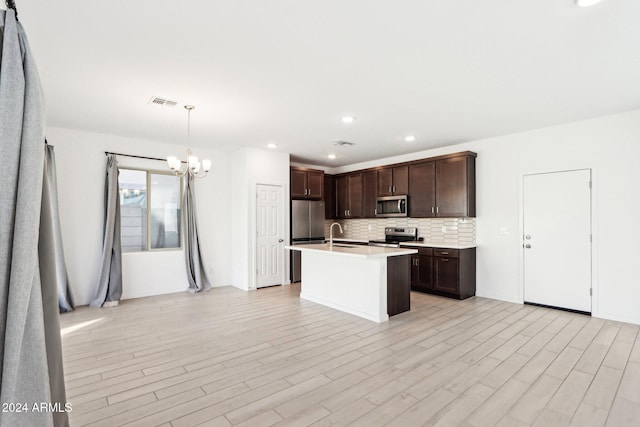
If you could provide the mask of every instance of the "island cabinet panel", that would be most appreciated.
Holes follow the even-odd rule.
[[[363,192],[362,173],[355,174],[352,174],[340,176],[336,178],[336,192],[337,218],[358,218],[362,217],[363,204],[362,206]]]
[[[378,190],[377,188],[378,180],[377,171],[367,171],[362,174],[363,195],[362,202],[362,217],[367,218],[376,218],[376,206]]]
[[[387,257],[387,315],[393,316],[410,310],[410,274],[411,270],[410,265],[411,259],[411,255]]]
[[[412,255],[411,276],[411,290],[429,293],[461,299],[465,299],[475,295],[476,285],[476,248],[460,249],[434,248],[408,247],[413,249],[417,249],[418,253]]]
[[[409,217],[435,217],[436,195],[436,186],[435,182],[436,170],[436,162],[426,162],[422,163],[409,165]]]
[[[324,175],[324,194],[323,198],[325,202],[325,219],[336,219],[336,202],[335,181],[335,177],[331,175]]]
[[[323,198],[324,176],[324,172],[320,170],[316,170],[304,168],[291,167],[290,174],[290,193],[292,199],[301,199],[320,200]]]
[[[408,165],[400,166],[385,168],[378,170],[378,195],[381,196],[403,195],[408,194],[409,184],[409,174]]]
[[[415,247],[412,249],[417,249],[418,253],[411,256],[411,289],[418,291],[428,291],[433,289],[433,248],[423,248]]]

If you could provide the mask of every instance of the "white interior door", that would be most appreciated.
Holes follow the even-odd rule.
[[[284,256],[283,203],[283,186],[265,185],[258,184],[257,189],[257,208],[256,223],[257,239],[256,246],[257,250],[256,259],[256,287],[262,287],[283,284]]]
[[[587,312],[591,311],[591,170],[581,170],[525,175],[523,186],[523,219],[524,233],[523,237],[524,265],[524,301],[527,302]]]

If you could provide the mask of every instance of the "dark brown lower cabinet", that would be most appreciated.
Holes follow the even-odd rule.
[[[387,257],[387,312],[390,317],[400,313],[405,312],[410,310],[410,305],[411,259],[411,255],[405,255],[401,256]]]
[[[411,264],[411,289],[419,291],[428,291],[433,289],[433,248],[415,248],[418,249],[418,253],[410,256],[412,257]]]
[[[411,286],[412,290],[424,292],[461,299],[465,299],[475,295],[476,285],[476,248],[463,249],[429,248],[412,247],[418,250],[418,254],[412,255],[411,278]]]

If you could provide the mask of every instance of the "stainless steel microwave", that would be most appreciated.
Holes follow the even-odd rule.
[[[408,195],[398,195],[396,196],[392,196],[378,197],[376,207],[376,217],[406,217],[408,214]]]

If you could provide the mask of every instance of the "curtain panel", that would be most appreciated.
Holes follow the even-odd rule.
[[[62,238],[59,213],[55,158],[54,147],[47,144],[45,147],[44,178],[43,182],[42,203],[40,223],[39,253],[41,280],[44,288],[57,289],[57,299],[60,312],[69,312],[74,310],[74,303],[69,285],[64,253],[62,243]]]
[[[57,298],[57,289],[42,288],[38,258],[38,247],[43,185],[45,110],[42,88],[24,29],[16,19],[14,10],[0,11],[0,41],[2,46],[0,64],[0,156],[6,173],[0,175],[0,366],[0,402],[23,402],[29,405],[51,404],[55,411],[0,412],[0,426],[22,427],[43,426],[68,426],[64,397],[64,376],[61,370],[62,363]]]
[[[185,257],[189,288],[188,290],[192,292],[199,292],[203,290],[211,290],[211,284],[205,267],[199,240],[197,216],[196,213],[196,201],[194,184],[195,180],[188,172],[185,176],[186,186],[183,198],[182,208],[183,218],[183,229],[185,237]]]
[[[102,256],[95,299],[90,303],[91,307],[113,306],[118,305],[122,292],[122,264],[120,202],[119,197],[117,160],[115,155],[109,154],[107,158],[107,164],[105,182],[105,213]]]

